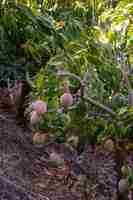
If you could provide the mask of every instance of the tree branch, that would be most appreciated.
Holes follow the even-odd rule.
[[[83,100],[88,102],[98,107],[107,112],[113,116],[117,117],[116,116],[116,113],[110,108],[96,101],[89,97],[83,97]]]

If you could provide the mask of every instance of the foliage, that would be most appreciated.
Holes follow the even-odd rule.
[[[1,45],[0,50],[1,70],[0,79],[19,79],[25,76],[32,90],[30,96],[32,100],[41,99],[48,103],[48,113],[43,118],[37,128],[41,131],[48,131],[54,133],[58,141],[64,141],[65,137],[70,134],[75,134],[82,138],[88,138],[92,142],[98,142],[105,137],[122,138],[132,138],[131,132],[132,128],[132,106],[128,106],[128,94],[132,89],[132,17],[132,2],[122,0],[114,4],[106,1],[73,1],[70,6],[70,1],[58,1],[55,3],[52,1],[32,1],[31,5],[28,1],[17,0],[17,4],[13,3],[9,5],[9,1],[2,7],[0,21],[0,35]],[[66,112],[62,112],[62,108],[59,101],[59,97],[63,94],[63,81],[69,80],[70,90],[74,98],[74,105]],[[80,88],[81,95],[77,94]]]

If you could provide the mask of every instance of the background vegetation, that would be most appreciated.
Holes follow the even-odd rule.
[[[14,84],[14,80],[24,80],[26,79],[31,88],[31,94],[30,92],[31,101],[39,98],[47,102],[48,106],[48,115],[42,120],[37,128],[41,131],[53,131],[59,140],[64,141],[67,133],[75,134],[82,138],[89,138],[89,141],[98,142],[105,137],[109,137],[117,139],[126,138],[133,138],[132,132],[133,106],[133,94],[132,90],[133,84],[133,64],[132,55],[133,37],[132,35],[133,27],[132,23],[133,5],[129,0],[113,1],[102,1],[98,0],[80,1],[67,1],[27,0],[2,0],[0,6],[0,81],[5,84],[9,83]],[[59,98],[63,93],[63,80],[69,81],[70,91],[75,99],[74,104],[67,113],[60,112],[60,106]],[[83,94],[78,98],[76,94],[80,87]]]

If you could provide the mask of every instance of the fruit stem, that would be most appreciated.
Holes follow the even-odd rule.
[[[64,84],[64,93],[70,93],[69,86],[69,85],[68,81],[65,81]]]

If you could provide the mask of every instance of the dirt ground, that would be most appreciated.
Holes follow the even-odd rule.
[[[21,199],[37,199],[41,200],[45,199],[50,200],[58,199],[62,200],[68,198],[73,200],[76,199],[81,199],[80,197],[78,198],[70,191],[67,183],[64,183],[64,177],[57,178],[50,176],[45,173],[45,163],[43,163],[43,157],[45,157],[45,148],[36,148],[32,143],[32,135],[31,131],[21,127],[20,125],[17,125],[16,120],[14,116],[10,114],[1,113],[0,116],[0,171],[0,200],[9,199],[14,199],[12,200]]]
[[[75,153],[70,153],[70,157],[74,157],[77,162],[76,164],[72,162],[72,166],[70,176],[62,175],[57,176],[56,171],[53,177],[47,173],[47,169],[45,161],[47,156],[45,152],[46,148],[50,148],[53,146],[58,149],[58,153],[62,153],[66,154],[68,150],[63,147],[63,145],[58,144],[51,144],[46,147],[44,146],[40,148],[35,147],[32,142],[32,133],[29,129],[24,127],[18,122],[13,114],[6,113],[1,112],[0,115],[0,200],[67,200],[65,199],[74,200],[115,200],[119,199],[118,194],[117,187],[120,176],[118,167],[119,163],[116,157],[115,153],[111,153],[107,152],[101,148],[97,147],[93,153],[91,146],[87,146],[82,154],[79,156]],[[131,154],[127,156],[127,161],[128,159],[131,166],[133,163],[133,155]]]

